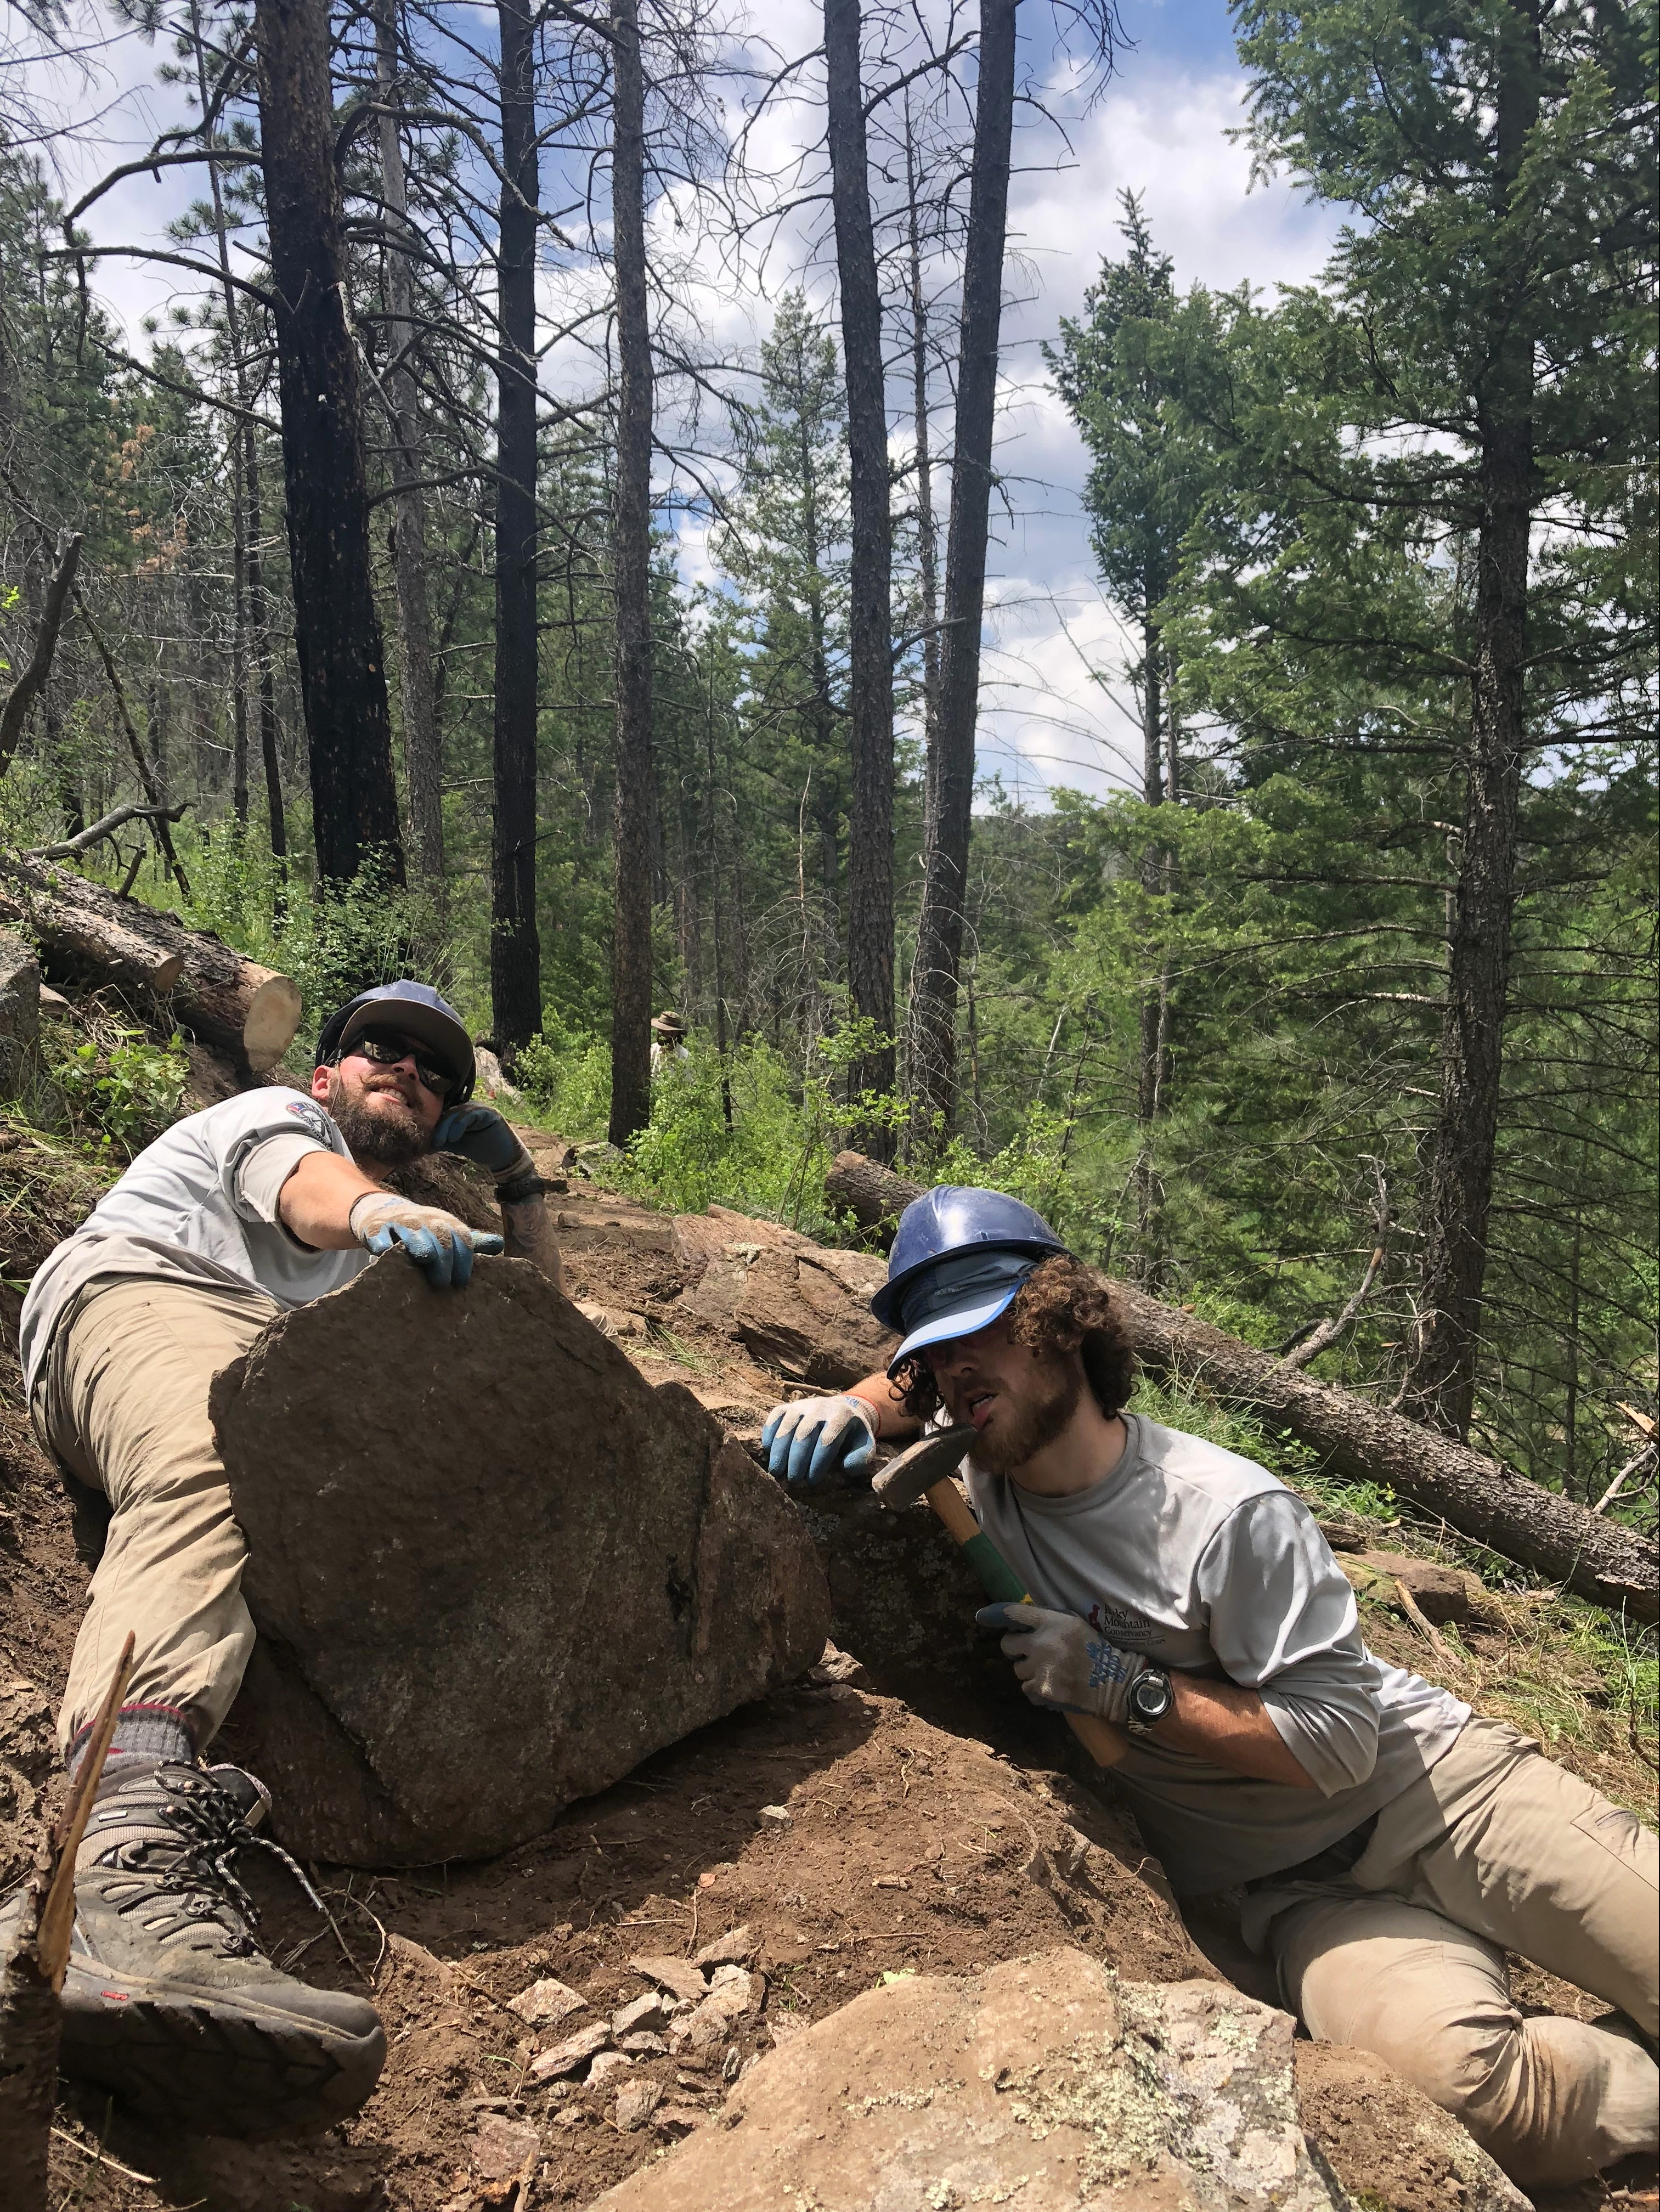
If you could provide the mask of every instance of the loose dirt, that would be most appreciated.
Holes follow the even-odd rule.
[[[54,2207],[132,2212],[164,2203],[207,2212],[530,2212],[531,2205],[583,2204],[695,2127],[715,2126],[731,2082],[757,2054],[892,1974],[966,1972],[1068,1942],[1146,1981],[1225,1971],[1261,1996],[1261,1968],[1230,1946],[1225,1913],[1195,1921],[1195,1948],[1128,1816],[1065,1768],[1064,1739],[987,1716],[996,1749],[864,1687],[825,1674],[751,1706],[655,1757],[606,1795],[572,1807],[546,1835],[496,1861],[389,1879],[312,1869],[330,1914],[324,1923],[272,1874],[256,1874],[271,1950],[309,1978],[372,1992],[386,2021],[391,2056],[378,2095],[349,2126],[304,2144],[172,2143],[70,2094],[53,2149]],[[0,1356],[0,1884],[21,1873],[59,1792],[51,1719],[80,1615],[96,1522],[77,1517],[22,1418],[13,1348],[18,1282],[53,1239],[32,1212],[3,1260]],[[665,1215],[578,1183],[557,1196],[571,1292],[598,1310],[649,1379],[684,1381],[736,1436],[753,1439],[766,1407],[793,1387],[681,1301],[694,1275]],[[1424,2148],[1422,2100],[1379,2068],[1361,2081],[1304,2045],[1298,2058],[1309,2130],[1370,2212],[1458,2212],[1468,2203],[1450,2157]],[[751,2002],[715,2044],[639,2054],[599,2087],[534,2078],[538,2052],[651,1988],[633,1958],[690,1959],[713,1940],[744,1929]],[[1469,1631],[1456,1686],[1485,1708],[1503,1710],[1505,1627]],[[507,2008],[533,1983],[551,1976],[581,1994],[587,2009],[538,2031]],[[1655,2204],[1651,2172],[1619,2197],[1597,2185],[1538,2200],[1550,2212]],[[1529,1969],[1517,1992],[1529,2002],[1595,2015],[1599,2003]],[[1368,1616],[1372,1641],[1436,1673],[1409,1626]],[[633,2130],[617,2125],[617,2089],[634,2082],[661,2090],[655,2113]],[[544,1175],[559,1171],[557,1142],[531,1132]],[[1606,1787],[1613,1743],[1585,1763]]]

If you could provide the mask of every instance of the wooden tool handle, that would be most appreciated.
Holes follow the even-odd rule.
[[[1092,1715],[1067,1713],[1065,1717],[1092,1759],[1104,1769],[1116,1765],[1128,1748],[1128,1736],[1116,1726]],[[958,1543],[965,1547],[984,1533],[953,1480],[947,1479],[932,1486],[926,1494],[931,1508]]]
[[[925,1493],[927,1502],[946,1529],[959,1545],[965,1544],[973,1537],[982,1533],[978,1522],[954,1480],[947,1478],[935,1484]]]

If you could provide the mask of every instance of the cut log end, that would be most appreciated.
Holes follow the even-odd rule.
[[[250,1067],[256,1073],[264,1073],[281,1060],[297,1032],[302,1012],[301,994],[296,984],[286,975],[254,968],[249,963],[249,978],[258,977],[249,994],[242,1035],[243,1048]]]

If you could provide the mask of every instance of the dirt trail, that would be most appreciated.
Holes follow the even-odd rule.
[[[531,2205],[583,2204],[693,2127],[716,2126],[730,2082],[759,2052],[891,1974],[969,1970],[1073,1942],[1136,1979],[1173,1980],[1208,1972],[1127,1814],[1064,1769],[1066,1736],[1016,1707],[986,1712],[988,1742],[946,1729],[851,1680],[822,1675],[746,1709],[651,1759],[611,1791],[572,1808],[546,1836],[494,1862],[392,1879],[313,1870],[331,1917],[324,1925],[274,1877],[258,1875],[271,1948],[310,1978],[373,1992],[386,2019],[392,2055],[378,2095],[348,2127],[302,2144],[171,2143],[91,2104],[64,2111],[54,2155],[55,2204],[127,2212],[165,2203],[212,2212],[530,2212]],[[21,1419],[15,1358],[0,1347],[0,1876],[18,1871],[58,1790],[50,1724],[86,1587],[70,1507]],[[739,1275],[760,1247],[736,1216],[700,1226],[701,1256],[661,1213],[581,1186],[556,1196],[573,1294],[595,1306],[650,1379],[684,1381],[735,1435],[750,1437],[789,1378],[759,1366],[731,1330],[685,1303],[713,1247]],[[537,2055],[653,1986],[629,1961],[648,1954],[684,1959],[739,1929],[750,2001],[712,2045],[635,2055],[600,2085],[533,2076]],[[1414,2093],[1365,2098],[1347,2081],[1318,2090],[1327,2154],[1367,2203],[1406,2212],[1456,2212],[1466,2201],[1452,2164],[1426,2153]],[[538,2031],[508,2008],[531,1984],[550,1977],[580,1994],[586,2008]],[[655,2120],[633,2130],[617,2124],[618,2087],[647,2080],[663,2089]],[[1195,1926],[1212,1954],[1261,1996],[1260,1974],[1228,1948],[1225,1919]],[[1611,2201],[1592,2189],[1553,2199],[1553,2212]],[[484,1203],[447,1172],[446,1192],[459,1206]],[[1528,1993],[1561,2004],[1578,1996],[1558,1984]],[[529,1132],[552,1173],[552,1142]]]

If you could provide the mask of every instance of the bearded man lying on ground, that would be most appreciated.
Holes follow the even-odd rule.
[[[210,1383],[281,1311],[339,1290],[382,1251],[403,1250],[439,1289],[465,1289],[477,1253],[501,1252],[504,1238],[389,1190],[387,1174],[437,1150],[467,1157],[492,1174],[508,1249],[560,1276],[534,1162],[494,1109],[471,1104],[474,1048],[458,1014],[429,987],[404,980],[361,994],[324,1026],[308,1095],[284,1086],[258,1088],[182,1120],[145,1151],[35,1275],[20,1322],[25,1376],[36,1433],[69,1478],[102,1495],[112,1515],[59,1714],[60,1742],[73,1773],[128,1631],[136,1637],[135,1663],[76,1867],[75,1940],[64,1993],[62,2066],[116,2091],[137,2110],[192,2132],[261,2135],[300,2131],[345,2116],[374,2090],[386,2053],[375,2009],[356,1996],[314,1989],[279,1971],[259,1950],[233,1856],[259,1836],[271,1797],[252,1774],[201,1760],[235,1698],[255,1638],[240,1588],[246,1554],[208,1411]],[[365,1436],[362,1449],[395,1480],[398,1455],[420,1438]],[[0,1915],[3,1952],[16,1905]]]
[[[905,1437],[942,1417],[980,1432],[964,1468],[971,1507],[1032,1601],[983,1608],[1031,1700],[1125,1728],[1131,1747],[1114,1771],[1179,1895],[1243,1887],[1246,1940],[1274,1959],[1285,2000],[1316,2038],[1374,2051],[1456,2117],[1525,2189],[1578,2179],[1657,2144],[1657,1838],[1628,1813],[1542,1756],[1538,1744],[1365,1649],[1353,1595],[1306,1506],[1261,1466],[1128,1411],[1134,1364],[1104,1285],[1029,1208],[995,1192],[939,1188],[906,1209],[873,1311],[903,1336],[889,1369],[843,1395],[777,1407],[763,1434],[774,1473],[808,1484],[872,1462],[877,1437]],[[1602,2021],[1521,2016],[1507,1989],[1505,1952],[1513,1950],[1620,2008]]]

